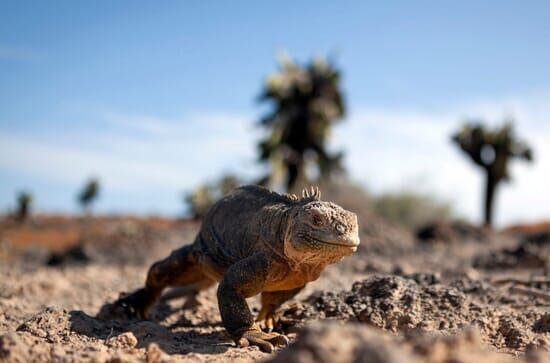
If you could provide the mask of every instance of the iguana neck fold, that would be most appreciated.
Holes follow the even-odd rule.
[[[287,258],[284,253],[284,248],[285,240],[290,237],[289,230],[289,222],[292,212],[292,207],[281,205],[277,205],[276,207],[268,209],[261,217],[264,220],[269,220],[268,225],[264,225],[263,233],[261,237],[261,243],[279,259],[284,262],[286,262]]]

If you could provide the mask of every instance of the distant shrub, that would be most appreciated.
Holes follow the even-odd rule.
[[[212,183],[209,183],[198,187],[189,193],[186,193],[184,197],[184,201],[187,206],[188,212],[191,217],[195,219],[202,219],[206,214],[210,207],[218,200],[242,183],[239,178],[233,175],[225,175],[220,179]]]
[[[17,208],[15,214],[15,220],[19,222],[23,222],[29,217],[32,201],[32,196],[29,192],[21,191],[17,196]]]
[[[86,183],[82,189],[77,196],[77,199],[79,203],[85,211],[89,211],[91,204],[98,198],[100,187],[99,181],[95,178],[90,178]]]
[[[396,224],[409,228],[417,228],[424,224],[435,220],[448,219],[452,217],[452,209],[450,204],[436,199],[431,196],[411,191],[388,193],[378,196],[372,198],[372,203],[371,207],[374,213]]]
[[[410,229],[414,229],[437,220],[455,219],[455,215],[450,204],[425,194],[412,190],[388,192],[380,195],[372,194],[359,183],[354,182],[345,177],[335,182],[320,184],[323,199],[335,202],[347,209],[355,212],[361,220],[372,215],[378,216],[396,225]]]

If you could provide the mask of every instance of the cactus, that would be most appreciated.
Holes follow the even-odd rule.
[[[484,224],[489,227],[493,224],[493,214],[494,198],[499,184],[503,181],[509,181],[510,177],[508,167],[509,160],[514,158],[531,162],[533,159],[532,150],[525,142],[517,139],[514,133],[513,125],[511,121],[505,122],[503,126],[491,130],[478,121],[469,121],[457,133],[453,135],[452,139],[471,160],[485,172],[486,176],[486,182],[484,204]]]
[[[268,78],[263,92],[260,98],[263,101],[271,101],[274,107],[272,111],[259,122],[269,131],[268,136],[259,143],[260,161],[271,163],[271,174],[262,179],[261,184],[266,184],[278,170],[284,172],[286,178],[285,182],[287,190],[291,190],[299,178],[307,178],[305,165],[306,160],[311,160],[318,167],[317,179],[329,177],[336,171],[342,171],[340,162],[342,153],[331,155],[326,149],[326,141],[332,125],[342,117],[345,112],[340,87],[340,72],[334,67],[323,59],[315,59],[303,68],[286,58],[280,61],[280,71]]]
[[[30,193],[22,191],[18,194],[17,199],[17,209],[15,213],[15,220],[19,222],[23,222],[27,219],[30,214],[30,207],[32,203],[32,197]]]
[[[99,181],[94,178],[90,178],[87,182],[82,190],[78,195],[78,200],[80,204],[84,210],[88,210],[93,202],[97,199],[99,192],[100,188]]]

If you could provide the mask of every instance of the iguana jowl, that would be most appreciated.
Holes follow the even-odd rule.
[[[224,327],[238,345],[243,346],[250,344],[257,345],[264,351],[273,351],[273,345],[287,344],[288,340],[285,336],[270,331],[277,319],[277,310],[283,303],[297,294],[308,282],[316,280],[327,265],[338,261],[354,252],[359,244],[357,216],[333,203],[321,201],[318,188],[304,193],[301,198],[287,194],[280,194],[258,186],[245,186],[236,189],[213,205],[205,217],[194,243],[174,251],[166,258],[153,264],[148,272],[145,287],[118,300],[115,304],[144,319],[166,287],[192,285],[199,290],[219,282],[217,293],[219,307]],[[264,321],[268,331],[264,333],[255,322],[245,299],[261,293],[262,307],[256,321]]]

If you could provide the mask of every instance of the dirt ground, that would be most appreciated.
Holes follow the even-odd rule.
[[[163,300],[156,308],[150,321],[107,321],[95,317],[105,304],[111,302],[122,292],[142,286],[148,266],[174,249],[191,242],[199,226],[198,222],[122,217],[83,218],[51,216],[38,216],[22,225],[3,222],[0,231],[0,361],[17,362],[135,362],[204,361],[345,362],[550,362],[550,278],[548,269],[550,238],[548,228],[516,228],[496,234],[463,224],[438,223],[428,226],[417,234],[391,225],[373,216],[363,215],[360,219],[362,245],[356,254],[326,269],[322,276],[286,305],[284,316],[293,323],[283,327],[292,341],[289,347],[267,355],[255,347],[237,348],[225,333],[221,325],[214,288],[202,293],[196,301],[183,297]],[[256,312],[259,302],[254,298],[248,302]]]

